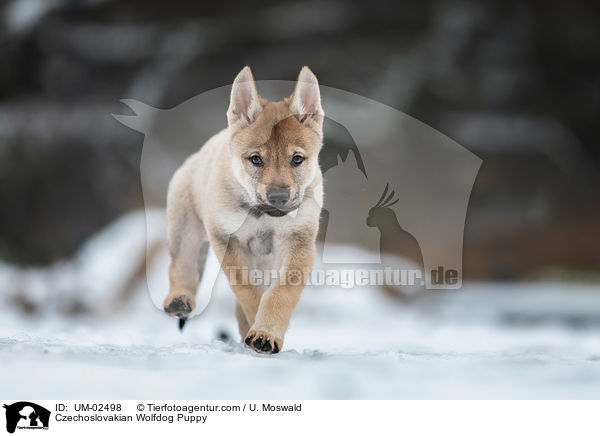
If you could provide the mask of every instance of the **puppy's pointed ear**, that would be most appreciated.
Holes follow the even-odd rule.
[[[230,100],[230,104],[227,115],[229,127],[238,122],[242,122],[248,125],[254,122],[262,109],[252,73],[250,67],[246,66],[240,72],[235,79],[232,88]]]
[[[309,68],[305,66],[300,71],[294,92],[291,97],[290,108],[292,112],[298,119],[301,123],[311,127],[316,128],[320,131],[322,127],[323,110],[321,106],[321,100],[319,86],[317,78]]]

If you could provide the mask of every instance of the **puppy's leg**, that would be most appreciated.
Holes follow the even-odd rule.
[[[191,206],[180,203],[169,205],[169,219],[168,228],[169,250],[171,257],[169,272],[170,290],[163,304],[164,310],[169,314],[184,319],[195,307],[195,297],[208,251],[208,241],[204,227]]]
[[[258,351],[268,353],[276,353],[280,351],[283,345],[283,338],[289,324],[290,318],[305,285],[308,274],[304,274],[312,267],[315,257],[315,249],[314,244],[301,244],[294,244],[291,253],[286,265],[279,282],[262,296],[255,321],[246,335],[245,343]]]
[[[238,323],[238,327],[240,334],[241,338],[244,339],[250,327],[250,326],[241,306],[237,301],[236,304],[235,312]]]
[[[259,306],[262,293],[261,289],[251,285],[247,281],[248,277],[244,277],[242,269],[245,265],[239,243],[236,237],[219,233],[216,227],[213,229],[209,227],[208,232],[210,243],[215,252],[223,270],[229,281],[237,300],[237,304],[240,309],[236,308],[236,315],[241,309],[241,314],[245,315],[246,322],[249,326],[253,323]],[[238,321],[241,333],[243,325],[238,314]]]

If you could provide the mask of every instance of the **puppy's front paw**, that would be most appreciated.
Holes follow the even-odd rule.
[[[189,313],[193,311],[195,307],[195,302],[193,296],[189,292],[183,291],[171,291],[164,301],[163,305],[165,312],[170,315],[175,316],[181,318],[185,318]]]
[[[250,329],[244,341],[246,345],[258,352],[269,354],[275,354],[279,352],[283,343],[283,340],[270,333],[265,330],[259,329]]]

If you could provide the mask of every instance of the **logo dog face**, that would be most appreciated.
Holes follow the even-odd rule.
[[[282,216],[295,209],[301,204],[306,189],[314,179],[318,166],[318,156],[322,143],[322,131],[323,113],[317,79],[307,67],[302,68],[293,95],[279,102],[271,102],[259,97],[250,68],[246,67],[237,75],[232,88],[230,106],[227,114],[231,133],[230,142],[233,172],[237,180],[244,188],[251,202],[250,207],[254,207],[272,216]]]

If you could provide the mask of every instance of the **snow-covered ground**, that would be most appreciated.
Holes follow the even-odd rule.
[[[51,308],[28,317],[5,303],[0,309],[0,398],[108,399],[147,398],[357,399],[420,398],[600,398],[600,293],[597,285],[534,284],[466,284],[461,291],[429,291],[408,305],[372,288],[307,287],[291,321],[282,353],[271,356],[259,355],[241,346],[233,313],[234,300],[226,284],[220,281],[205,311],[187,324],[182,334],[176,327],[176,321],[158,310],[147,292],[138,292],[124,310],[72,317]],[[121,238],[124,230],[134,240],[131,225],[121,223],[79,253],[78,266],[60,264],[35,279],[44,283],[74,269],[103,284],[102,270],[86,265],[85,258],[110,246],[114,257],[136,245],[117,247],[109,238]],[[16,278],[6,265],[0,272],[0,284],[4,290]],[[38,286],[38,294],[47,300],[50,308],[58,305]],[[81,276],[72,283],[89,284]],[[225,332],[231,339],[216,339]]]

